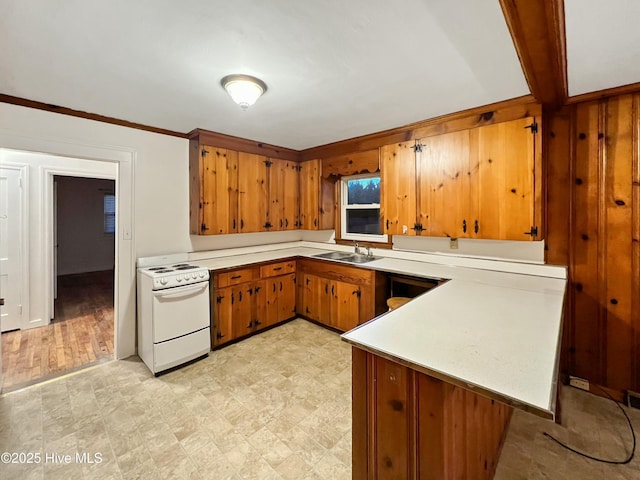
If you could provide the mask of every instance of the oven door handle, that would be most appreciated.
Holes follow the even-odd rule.
[[[158,298],[179,298],[189,296],[204,290],[208,287],[208,282],[202,282],[198,284],[181,287],[175,287],[153,292],[154,296]]]

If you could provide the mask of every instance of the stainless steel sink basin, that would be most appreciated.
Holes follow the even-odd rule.
[[[344,252],[327,252],[329,253],[325,253],[314,255],[314,257],[321,258],[336,260],[341,260],[345,258],[353,256],[353,254],[352,253]]]
[[[314,257],[334,260],[347,262],[352,263],[360,264],[369,262],[378,259],[378,257],[368,256],[360,254],[356,254],[344,252],[330,252],[326,253],[314,255]]]
[[[346,261],[347,262],[360,264],[361,263],[367,263],[371,261],[379,259],[376,257],[363,255],[353,254],[349,256],[344,258],[339,259],[342,261]]]

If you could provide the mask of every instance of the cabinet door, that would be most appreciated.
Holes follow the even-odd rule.
[[[238,338],[253,332],[255,325],[255,304],[253,284],[243,284],[228,288],[231,290],[231,313],[233,320],[233,338]]]
[[[238,198],[238,153],[231,150],[222,149],[211,146],[203,146],[201,150],[202,162],[202,196],[201,200],[202,216],[201,234],[224,234],[237,232]]]
[[[313,320],[320,321],[322,295],[321,297],[322,281],[323,279],[315,275],[304,273],[302,277],[302,314]]]
[[[239,224],[238,233],[267,231],[267,207],[268,203],[267,186],[268,179],[267,175],[266,157],[258,155],[244,153],[240,152],[238,155],[238,170]]]
[[[294,317],[296,313],[296,274],[288,274],[290,275],[285,275],[275,278],[278,282],[278,310],[277,321],[283,321]]]
[[[350,283],[339,281],[331,281],[332,305],[331,326],[342,331],[347,331],[356,327],[359,323],[360,287]]]
[[[426,235],[433,236],[466,237],[470,235],[471,231],[467,224],[473,221],[474,217],[467,218],[471,197],[470,185],[472,177],[470,164],[469,147],[469,130],[462,131],[429,137],[418,141],[422,146],[422,151],[418,154],[419,168],[419,185],[421,192],[419,207],[419,222],[424,226]]]
[[[470,228],[477,238],[511,240],[528,240],[534,238],[524,233],[530,230],[534,220],[534,135],[528,127],[535,120],[530,117],[524,119],[500,123],[477,128],[477,143],[478,173],[478,214]]]
[[[256,321],[256,326],[258,329],[265,328],[278,322],[278,286],[277,277],[260,280],[261,281],[257,282],[256,291],[256,306],[257,310]]]
[[[320,175],[320,160],[311,160],[300,163],[300,223],[302,229],[311,230],[317,230],[319,227],[319,211],[320,207],[319,203]]]
[[[380,147],[381,176],[381,220],[383,224],[382,228],[385,234],[403,234],[403,226],[407,227],[405,234],[415,234],[414,226],[416,222],[416,165],[414,148],[414,141]]]
[[[212,296],[212,302],[214,302],[213,315],[212,345],[215,347],[233,340],[233,320],[232,287],[227,288],[220,288],[216,290]]]
[[[299,208],[300,204],[299,193],[299,175],[296,162],[274,159],[269,160],[273,163],[269,169],[269,210],[268,214],[269,222],[272,225],[271,230],[293,230],[298,228],[299,220]]]

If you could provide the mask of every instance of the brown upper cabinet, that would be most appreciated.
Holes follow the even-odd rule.
[[[196,145],[197,153],[192,152],[190,159],[190,230],[192,234],[206,235],[255,232],[296,229],[299,225],[299,176],[297,163],[293,161],[271,158],[261,155],[239,152],[207,145]]]
[[[383,233],[510,240],[523,240],[536,239],[539,234],[536,224],[536,175],[535,169],[537,150],[535,138],[538,126],[534,116],[520,119],[431,136],[419,140],[399,143],[381,147],[380,151],[382,192],[381,217]]]
[[[307,230],[322,230],[334,228],[335,222],[335,208],[336,204],[335,195],[335,178],[329,179],[322,177],[322,165],[321,160],[315,159],[299,163],[300,173],[300,228]]]
[[[300,199],[300,184],[298,163],[290,160],[271,159],[272,164],[269,170],[269,183],[268,216],[269,222],[274,230],[294,230],[300,227],[299,215]]]
[[[403,234],[420,233],[414,229],[417,227],[416,208],[416,183],[417,175],[416,168],[415,141],[409,141],[381,147],[380,151],[381,179],[381,211],[382,231],[386,234]]]

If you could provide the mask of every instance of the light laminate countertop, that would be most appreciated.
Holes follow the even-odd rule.
[[[445,279],[450,281],[429,291],[396,310],[384,314],[342,335],[342,339],[357,347],[404,364],[435,377],[464,387],[547,418],[554,418],[563,305],[566,285],[566,268],[552,266],[462,258],[411,252],[376,250],[378,260],[353,266],[422,277]],[[330,251],[353,251],[349,247],[308,242],[282,244],[190,254],[191,261],[212,270],[222,269],[298,256],[307,257]]]

